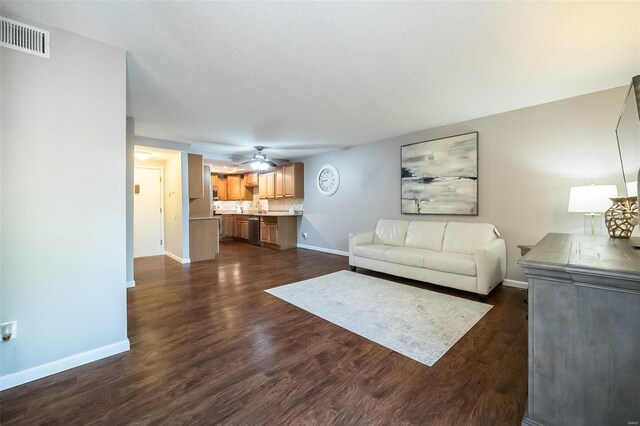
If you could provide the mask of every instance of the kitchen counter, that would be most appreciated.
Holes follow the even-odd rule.
[[[189,220],[197,221],[198,220],[220,220],[220,217],[212,216],[214,217],[200,217],[190,218]]]
[[[290,213],[287,211],[272,211],[264,213],[259,213],[255,211],[248,211],[240,213],[233,211],[223,211],[221,212],[216,212],[215,215],[237,215],[260,216],[283,217],[292,217],[301,216],[304,214],[301,212]]]

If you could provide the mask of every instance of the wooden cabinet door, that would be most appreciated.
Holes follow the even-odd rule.
[[[280,167],[276,169],[275,174],[275,198],[283,198],[284,196],[284,178],[283,169],[284,168]]]
[[[295,193],[295,187],[294,174],[295,168],[294,164],[287,164],[283,166],[284,193],[284,197],[294,197]]]
[[[262,199],[266,199],[267,197],[267,190],[266,175],[264,174],[260,174],[259,179],[259,198]]]
[[[223,201],[229,200],[228,199],[228,183],[227,178],[218,177],[218,200]]]
[[[228,195],[228,200],[239,200],[241,195],[241,177],[237,175],[230,175],[227,177]]]
[[[244,176],[244,185],[247,187],[253,187],[258,186],[259,182],[258,181],[258,175],[255,171],[251,173],[246,173]]]
[[[188,154],[188,193],[189,199],[204,198],[203,163],[203,156],[195,154]]]
[[[235,224],[235,217],[230,215],[227,221],[227,236],[233,236],[234,234],[235,228],[234,230]]]
[[[269,242],[269,235],[268,224],[261,222],[260,225],[260,240],[263,242]]]
[[[278,229],[277,224],[270,224],[268,225],[269,231],[269,242],[273,244],[278,244]]]
[[[253,201],[253,187],[248,187],[246,184],[246,177],[242,176],[241,179],[240,189],[239,200],[249,201]]]
[[[267,186],[266,194],[267,194],[266,198],[271,199],[275,198],[275,174],[276,173],[273,172],[266,174],[266,188]]]
[[[249,237],[249,226],[248,221],[242,221],[241,224],[241,238],[246,239],[250,238]]]
[[[236,220],[235,223],[234,237],[241,238],[242,231],[241,230],[241,226],[242,222],[240,220]]]

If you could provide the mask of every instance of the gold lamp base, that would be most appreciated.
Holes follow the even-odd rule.
[[[610,198],[614,204],[605,212],[605,224],[611,238],[629,238],[638,222],[638,197],[624,197]]]

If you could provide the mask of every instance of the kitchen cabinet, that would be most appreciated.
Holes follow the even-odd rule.
[[[283,196],[289,198],[304,198],[304,163],[290,163],[282,166],[283,184]]]
[[[253,172],[251,173],[246,173],[244,176],[244,186],[249,188],[253,188],[254,187],[259,186],[259,181],[258,174],[257,172]]]
[[[284,180],[283,167],[278,167],[275,171],[275,198],[283,198],[284,196]]]
[[[227,201],[228,199],[228,181],[226,177],[219,177],[218,182],[219,180],[218,195],[218,200],[223,201]]]
[[[259,177],[259,193],[261,199],[299,198],[300,199],[304,198],[304,163],[291,163],[277,167],[274,172],[261,174]]]
[[[250,187],[246,185],[246,176],[242,176],[241,179],[240,191],[240,195],[239,200],[249,201],[253,201],[253,187]]]
[[[221,233],[224,238],[235,237],[235,215],[223,215],[222,220]]]
[[[275,198],[275,172],[263,173],[265,174],[260,175],[259,182],[259,187],[260,185],[259,191],[261,199],[271,199]]]
[[[241,239],[248,240],[249,234],[248,229],[249,231],[248,224],[248,216],[241,216],[239,215],[235,217],[235,238]]]
[[[259,198],[262,199],[266,199],[267,197],[266,174],[260,174],[259,177]]]
[[[277,223],[269,223],[261,222],[261,241],[265,243],[273,244],[278,245],[278,228]]]
[[[218,201],[227,201],[227,181],[226,177],[222,177],[213,173],[211,176],[211,181],[212,187],[218,191]]]
[[[212,195],[211,196],[210,167],[207,165],[202,167],[201,178],[203,182],[204,196],[200,198],[189,199],[189,218],[197,218],[210,217],[211,213]]]
[[[239,175],[227,175],[227,200],[242,200],[242,195],[244,191],[241,192],[242,186],[242,177]]]
[[[266,245],[281,249],[297,248],[297,222],[298,218],[294,216],[279,216],[275,217],[271,216],[262,216],[260,225],[261,235],[261,241]]]
[[[203,198],[204,196],[203,161],[203,156],[196,154],[188,154],[188,193],[189,199]]]

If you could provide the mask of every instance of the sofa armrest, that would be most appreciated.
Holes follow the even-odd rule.
[[[506,245],[504,239],[495,239],[474,250],[474,255],[476,264],[478,288],[478,294],[487,295],[494,288],[504,280],[506,275]]]
[[[366,231],[368,232],[352,233],[349,234],[349,264],[354,266],[353,259],[353,247],[364,244],[369,244],[373,243],[373,239],[374,231]]]

